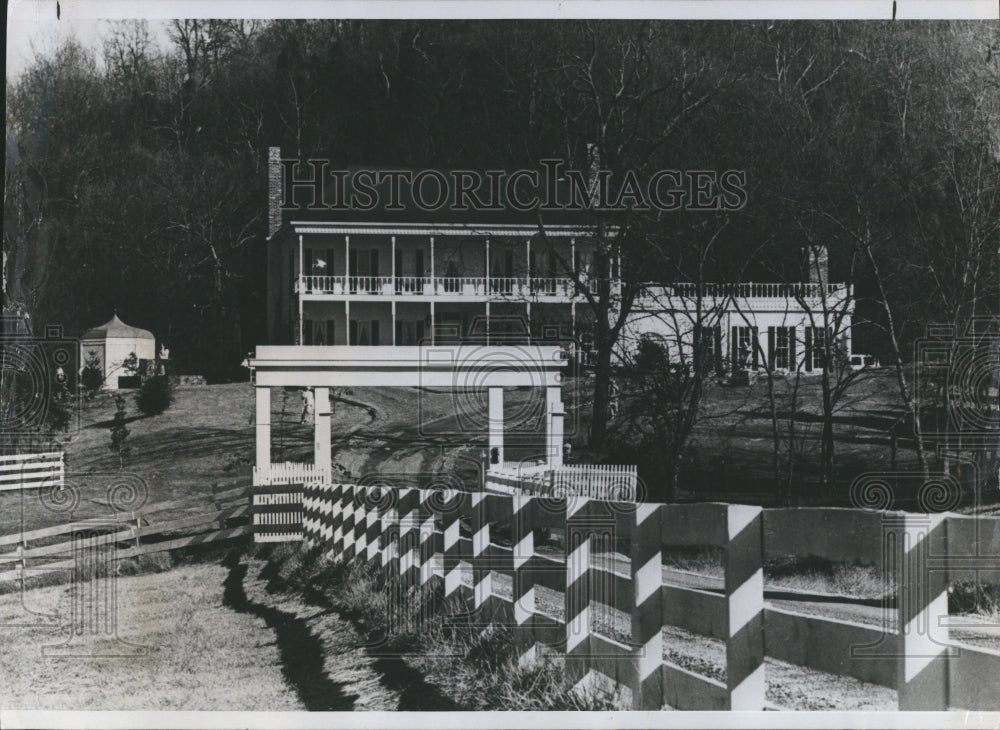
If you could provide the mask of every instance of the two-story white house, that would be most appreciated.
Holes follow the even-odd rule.
[[[832,344],[836,357],[850,358],[854,303],[852,287],[847,284],[827,282],[826,250],[820,249],[813,253],[806,252],[806,273],[802,282],[778,283],[703,283],[649,284],[635,301],[619,344],[621,358],[633,357],[642,338],[651,339],[669,352],[672,360],[693,364],[695,339],[700,337],[702,365],[721,374],[766,368],[776,371],[818,373],[825,367],[827,345]]]
[[[571,215],[547,215],[543,239],[535,216],[527,212],[443,210],[433,214],[420,210],[389,210],[383,205],[377,211],[281,209],[283,191],[279,150],[271,147],[269,163],[270,206],[268,247],[267,322],[269,342],[276,344],[375,346],[491,340],[546,339],[588,338],[587,314],[577,282],[568,272],[577,271],[584,286],[592,277],[594,245],[590,227],[574,223]],[[613,263],[610,277],[617,279],[617,265]]]
[[[506,210],[437,211],[381,206],[368,211],[304,205],[282,210],[285,194],[280,149],[269,149],[269,214],[267,302],[268,342],[287,345],[407,346],[468,341],[575,340],[585,353],[591,346],[592,311],[579,287],[597,285],[593,229],[571,213],[546,214],[542,236],[536,214]],[[823,342],[836,339],[850,350],[851,291],[846,285],[826,283],[826,258],[822,256],[808,265],[810,282],[727,285],[649,284],[636,302],[620,342],[619,359],[627,359],[643,336],[660,340],[677,358],[687,357],[696,331],[706,338],[714,365],[720,370],[754,368],[769,362],[777,369],[813,370],[820,365]],[[620,256],[614,253],[604,274],[612,287],[619,287]]]

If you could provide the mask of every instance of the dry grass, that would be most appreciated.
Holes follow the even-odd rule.
[[[0,703],[6,709],[121,710],[301,710],[301,704],[284,680],[274,636],[261,619],[232,611],[222,605],[222,587],[228,571],[218,564],[194,564],[157,574],[118,578],[118,639],[149,648],[145,656],[100,657],[92,654],[109,651],[130,653],[133,647],[84,634],[72,656],[46,657],[41,647],[62,643],[68,635],[61,629],[12,627],[30,617],[21,607],[21,594],[8,594],[0,598],[0,671],[4,679]],[[63,624],[69,618],[71,585],[27,591],[24,595],[25,605],[33,611],[61,615]]]
[[[619,698],[598,688],[585,692],[575,690],[564,674],[561,660],[546,656],[530,666],[520,668],[511,630],[507,627],[493,623],[482,631],[455,619],[463,613],[456,603],[440,605],[440,597],[428,591],[413,590],[405,597],[393,597],[377,573],[356,565],[346,566],[331,561],[318,553],[285,553],[271,556],[283,580],[293,589],[317,590],[344,615],[352,618],[377,645],[377,651],[386,655],[400,656],[454,702],[458,710],[599,710],[626,709]],[[438,610],[431,610],[431,602],[438,606]]]
[[[892,583],[886,583],[882,572],[878,566],[835,562],[814,557],[769,560],[764,566],[765,588],[817,593],[864,599],[878,599],[893,591]],[[663,564],[670,568],[686,571],[721,580],[724,576],[722,549],[710,547],[672,547],[663,551]]]

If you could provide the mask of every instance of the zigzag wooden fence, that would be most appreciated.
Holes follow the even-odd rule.
[[[306,544],[324,547],[339,560],[379,566],[400,590],[437,584],[445,600],[457,595],[467,607],[469,619],[482,627],[498,620],[512,627],[523,661],[548,651],[564,656],[567,674],[577,680],[593,670],[631,689],[635,709],[766,709],[765,656],[897,689],[900,709],[997,709],[996,680],[1000,666],[1000,652],[953,641],[935,619],[947,612],[946,583],[989,568],[1000,577],[1000,520],[823,509],[773,510],[726,504],[660,505],[530,496],[339,485],[303,486],[303,533]],[[764,559],[790,555],[865,562],[884,567],[887,587],[902,586],[898,594],[885,596],[883,627],[766,607],[762,565]],[[724,642],[725,670],[723,680],[688,670],[664,658],[662,630],[669,625]],[[701,590],[663,581],[663,552],[686,546],[713,546],[721,553],[725,576],[716,587]],[[594,628],[593,613],[612,609],[628,617],[624,633]],[[562,548],[554,553],[535,542],[545,530],[563,533]],[[539,601],[542,591],[561,595],[561,611]]]
[[[136,511],[112,513],[102,517],[75,521],[0,537],[0,582],[26,579],[33,576],[60,570],[72,570],[76,564],[75,552],[79,547],[77,536],[86,534],[88,548],[107,546],[115,550],[111,560],[120,560],[149,554],[251,535],[251,524],[228,526],[228,520],[247,521],[252,509],[247,503],[248,488],[242,487],[212,493],[203,498],[189,498],[148,504]],[[201,509],[198,513],[175,516],[178,510]]]

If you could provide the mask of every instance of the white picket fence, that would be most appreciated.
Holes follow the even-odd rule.
[[[56,486],[61,488],[64,484],[65,472],[64,452],[48,452],[46,453],[0,456],[0,491]]]
[[[512,462],[494,466],[486,474],[486,489],[510,494],[515,490],[540,496],[564,497],[569,496],[582,496],[601,500],[633,502],[637,500],[638,484],[636,465],[566,465],[553,469],[543,465],[526,464],[522,466]]]
[[[332,483],[331,469],[318,467],[312,464],[291,462],[283,462],[253,467],[253,486],[263,486],[302,483]]]

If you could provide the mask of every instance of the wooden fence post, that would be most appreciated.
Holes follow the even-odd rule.
[[[456,594],[461,597],[462,581],[461,562],[463,558],[460,523],[462,514],[468,512],[471,494],[466,493],[459,493],[455,496],[456,502],[453,508],[448,510],[442,514],[444,579],[444,594],[445,600]],[[471,560],[471,552],[467,557]]]
[[[664,704],[663,680],[661,667],[663,660],[662,626],[663,622],[662,589],[662,506],[658,504],[637,504],[631,538],[631,571],[634,597],[631,628],[632,640],[637,646],[635,652],[635,685],[632,689],[633,695],[633,710],[660,710]]]
[[[346,488],[345,485],[335,485],[330,495],[331,522],[332,534],[331,541],[332,551],[338,560],[342,560],[344,543],[343,536],[343,528],[344,518],[343,501]]]
[[[382,567],[381,560],[380,540],[381,534],[381,512],[385,507],[382,498],[386,488],[379,487],[367,487],[364,492],[367,503],[365,532],[366,548],[366,564],[378,563],[378,567]]]
[[[471,554],[473,587],[473,620],[478,625],[485,626],[488,622],[487,612],[489,600],[492,594],[492,575],[489,564],[490,554],[490,525],[487,513],[487,493],[472,493],[469,502],[469,519],[472,535],[472,550]]]
[[[355,554],[354,536],[355,520],[355,495],[356,487],[353,485],[344,485],[341,506],[343,513],[343,521],[341,531],[342,546],[341,553],[345,562],[351,561]]]
[[[420,491],[419,520],[419,541],[420,585],[433,588],[437,574],[436,567],[440,560],[442,551],[438,533],[439,525],[438,510],[448,499],[450,491],[445,493],[440,490],[425,489]]]
[[[419,584],[420,570],[419,543],[419,521],[420,491],[414,488],[401,488],[399,499],[399,557],[400,583],[403,591]]]
[[[537,521],[535,513],[536,497],[515,492],[512,498],[511,536],[513,569],[512,594],[515,629],[515,640],[519,653],[519,664],[524,665],[532,663],[537,659],[536,642],[534,631],[535,597],[534,587],[535,581],[532,573],[534,552],[534,527]]]
[[[362,486],[353,487],[354,521],[353,539],[354,543],[354,560],[364,563],[367,557],[367,526],[368,511],[367,488]]]
[[[390,506],[381,512],[381,532],[380,536],[381,558],[386,583],[397,583],[399,578],[399,518],[398,501],[390,499]],[[398,490],[395,495],[398,499]]]
[[[725,593],[727,602],[728,634],[726,645],[726,676],[730,710],[763,710],[765,705],[764,620],[762,555],[763,521],[761,507],[728,504],[725,511],[727,522],[728,543],[725,549]]]
[[[335,530],[338,525],[339,511],[338,507],[341,491],[341,485],[323,485],[317,497],[317,508],[319,515],[321,542],[328,548],[327,553],[331,552],[334,541]]]
[[[565,542],[566,589],[565,593],[566,645],[565,672],[571,682],[577,682],[585,676],[589,670],[591,649],[590,634],[590,605],[591,528],[586,507],[591,500],[582,496],[568,496],[567,501],[567,516]]]
[[[897,624],[901,649],[897,658],[898,710],[949,710],[948,667],[949,655],[947,626],[940,626],[940,617],[948,615],[948,578],[946,565],[931,567],[930,563],[947,555],[947,521],[944,514],[902,514],[885,517],[889,531],[890,548],[886,557],[891,563],[891,573],[895,579],[897,602]]]

